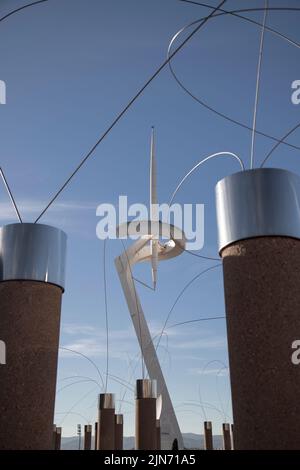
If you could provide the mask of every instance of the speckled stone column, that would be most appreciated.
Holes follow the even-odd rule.
[[[98,431],[98,444],[97,446],[98,450],[114,450],[115,446],[115,398],[113,394],[106,393],[99,395],[99,408]]]
[[[121,414],[116,414],[115,417],[115,450],[123,450],[123,415]]]
[[[0,327],[1,335],[7,346],[7,364],[0,368],[0,449],[52,449],[53,422],[58,350],[60,317],[62,290],[56,286],[39,282],[24,281],[9,281],[0,283]]]
[[[52,450],[55,450],[56,434],[56,429],[57,429],[56,425],[53,425],[53,435]]]
[[[136,450],[156,450],[157,448],[156,414],[156,404],[157,396],[156,381],[154,380],[144,379],[142,380],[137,380],[136,399]]]
[[[217,202],[220,248],[223,264],[230,372],[234,423],[234,449],[267,450],[300,449],[300,402],[299,398],[300,382],[300,368],[292,363],[292,342],[300,337],[300,181],[298,176],[286,171],[274,169],[248,171],[229,176],[217,184]]]
[[[84,428],[84,450],[91,450],[92,431],[92,426],[90,425],[85,425]]]
[[[61,427],[57,427],[56,429],[55,444],[55,450],[61,450],[61,443],[62,433],[62,429]]]
[[[213,441],[212,426],[212,422],[210,421],[205,421],[204,424],[204,449],[207,450],[213,450]]]
[[[231,450],[231,441],[230,424],[228,423],[224,423],[222,424],[223,442],[223,449],[226,450]]]
[[[235,449],[300,449],[300,421],[294,417],[300,415],[300,401],[298,397],[300,386],[300,369],[291,363],[291,345],[294,340],[300,338],[300,240],[280,237],[266,237],[264,238],[245,240],[225,248],[222,253],[223,263],[228,337],[235,436],[234,435]]]
[[[0,258],[1,262],[0,287],[0,337],[6,344],[7,351],[6,365],[0,367],[0,449],[22,450],[27,449],[41,450],[46,449],[53,450],[53,425],[59,338],[61,303],[63,288],[50,282],[34,279],[47,271],[51,282],[53,273],[52,268],[56,269],[54,278],[60,282],[62,278],[57,275],[61,268],[54,266],[57,259],[55,255],[57,247],[56,241],[64,243],[64,237],[61,232],[51,227],[28,224],[18,224],[0,228]],[[46,252],[44,259],[40,259],[41,263],[36,265],[37,253],[39,258]]]
[[[161,424],[159,419],[157,419],[156,422],[156,428],[157,444],[157,450],[161,450]]]
[[[95,433],[94,438],[94,450],[98,450],[98,422],[96,422],[94,428]]]

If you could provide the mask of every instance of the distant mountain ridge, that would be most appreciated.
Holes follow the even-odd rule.
[[[183,437],[185,448],[190,449],[204,449],[204,436],[192,433],[183,433]],[[62,450],[77,450],[79,446],[79,437],[62,437]],[[128,437],[124,437],[124,449],[131,450],[129,449],[134,449],[134,439],[133,435]],[[222,435],[213,435],[214,449],[221,449],[223,445]],[[81,450],[83,446],[83,438],[81,438]],[[92,443],[92,450],[94,447],[94,443]]]

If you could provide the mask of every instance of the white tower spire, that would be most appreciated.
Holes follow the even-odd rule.
[[[156,288],[157,278],[158,252],[158,225],[159,221],[158,216],[157,187],[156,163],[155,148],[155,142],[154,127],[152,127],[151,132],[151,140],[150,163],[150,218],[153,237],[150,241],[151,264],[152,270],[152,280],[154,289]]]
[[[183,449],[183,440],[166,382],[157,356],[157,352],[140,302],[133,275],[133,267],[140,262],[151,262],[154,289],[157,281],[157,266],[160,261],[167,260],[177,256],[184,252],[186,242],[184,232],[179,228],[158,220],[156,172],[154,128],[151,129],[150,176],[150,220],[137,220],[128,222],[118,227],[118,236],[130,235],[131,230],[135,235],[139,230],[140,238],[114,260],[120,279],[136,334],[141,348],[141,354],[147,369],[150,379],[157,381],[158,392],[161,396],[158,405],[158,416],[160,413],[162,449],[170,450],[177,439],[179,448]],[[160,242],[159,237],[169,241],[165,243]]]

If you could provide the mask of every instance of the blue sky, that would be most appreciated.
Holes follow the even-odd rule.
[[[174,33],[186,24],[208,14],[210,10],[174,0],[51,0],[46,3],[23,11],[0,23],[0,78],[7,84],[7,104],[0,107],[0,160],[25,220],[33,221],[54,193],[120,110],[165,57],[168,44]],[[167,202],[180,179],[198,160],[212,153],[226,150],[237,153],[249,168],[251,134],[204,109],[182,92],[166,68],[104,141],[41,221],[60,227],[68,233],[67,278],[62,310],[61,345],[83,352],[96,362],[101,371],[105,372],[105,318],[103,284],[103,242],[96,238],[96,207],[103,202],[116,204],[120,194],[129,196],[129,203],[148,203],[149,193],[148,185],[150,129],[153,124],[156,128],[159,202]],[[254,98],[260,31],[256,26],[227,16],[210,21],[174,59],[174,66],[183,82],[214,107],[251,126]],[[204,417],[212,420],[218,433],[225,414],[231,416],[229,379],[223,364],[228,365],[225,320],[215,320],[168,329],[159,352],[182,432],[201,432]],[[258,129],[280,137],[300,119],[300,107],[291,104],[291,82],[300,78],[299,50],[266,32],[257,123]],[[120,241],[109,241],[107,251],[108,301],[110,333],[110,373],[133,383],[141,374],[137,343],[113,261],[122,250]],[[61,390],[66,384],[81,380],[66,378],[85,375],[97,381],[97,372],[88,361],[67,353],[60,355],[56,409],[56,422],[63,425],[65,435],[75,434],[77,422],[85,423],[75,412],[93,422],[96,415],[96,395],[100,390],[95,382],[82,382]],[[159,284],[155,293],[139,286],[139,291],[148,321],[154,334],[158,332],[179,291],[198,273],[214,263],[185,254],[159,266]],[[238,170],[236,163],[228,158],[215,160],[202,167],[177,194],[176,203],[205,203],[205,244],[201,254],[217,255],[217,238],[214,202],[214,185],[225,175]],[[174,309],[169,325],[193,318],[224,315],[222,271],[217,267],[192,285]],[[270,12],[267,24],[299,42],[299,13]],[[298,151],[281,145],[268,164],[298,171]],[[134,430],[133,395],[129,391],[122,406],[125,417],[125,433],[130,436]],[[0,187],[0,215],[2,224],[13,222],[14,218],[5,190]],[[254,162],[259,163],[273,145],[271,140],[257,136]],[[16,0],[0,0],[0,16],[27,2]],[[229,0],[225,8],[263,7],[264,1],[244,2]],[[137,267],[136,275],[147,282],[151,279],[150,266]],[[125,389],[111,380],[108,389],[121,398]],[[270,6],[299,6],[297,1],[282,2],[271,0]],[[200,408],[200,399],[221,411]],[[262,12],[247,14],[252,18],[262,22]],[[299,134],[295,133],[289,140],[297,146]],[[218,2],[207,0],[214,7]]]

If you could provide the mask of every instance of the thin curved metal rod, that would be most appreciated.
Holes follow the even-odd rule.
[[[99,382],[91,377],[90,377],[86,375],[69,375],[68,377],[64,377],[64,378],[59,380],[58,382],[65,382],[66,380],[79,379],[87,379],[97,383],[99,386],[100,389],[101,387],[101,386]]]
[[[130,391],[134,391],[133,384],[118,376],[111,374],[109,374],[110,379],[120,384],[125,387],[127,386],[127,387]],[[62,381],[79,378],[88,379],[87,381],[92,381],[98,384],[100,389],[102,388],[102,387],[99,382],[95,380],[90,377],[86,376],[74,375],[76,376],[72,376],[66,377],[60,380],[60,382]]]
[[[220,373],[224,370],[229,371],[229,367],[224,365],[224,366],[220,368],[218,372],[216,374],[216,384],[217,392],[222,409],[224,412],[224,416],[228,415],[227,414],[228,409],[230,401],[230,398],[228,398],[226,408],[223,407],[223,401],[220,393],[219,392],[219,383]]]
[[[155,78],[159,75],[162,70],[167,66],[169,62],[186,44],[209,20],[219,8],[225,4],[227,0],[222,0],[217,7],[215,7],[211,13],[198,24],[198,25],[188,36],[170,55],[155,71],[129,102],[117,116],[93,146],[84,157],[71,174],[64,183],[54,195],[35,221],[36,224],[62,192],[77,173],[94,152],[99,145],[105,138],[134,103]]]
[[[257,12],[261,11],[263,12],[266,10],[265,6],[260,8],[250,8],[238,10],[233,10],[229,11],[219,7],[218,11],[223,13],[218,13],[213,17],[221,16],[224,14],[236,17],[245,21],[253,24],[259,27],[263,27],[263,24],[257,21],[245,16],[238,14],[238,12]],[[291,39],[282,33],[268,26],[265,26],[265,29],[269,32],[279,37],[292,45],[296,46],[296,47],[300,48],[300,44],[297,42]],[[294,9],[293,7],[288,8],[282,7],[275,8],[273,7],[268,7],[268,11],[299,11],[299,8]],[[205,3],[186,0],[178,0],[186,3],[190,3],[210,9],[214,7]]]
[[[121,378],[120,377],[109,374],[109,376],[111,380],[121,385],[127,389],[132,392],[134,392],[134,388],[133,388],[132,384]],[[57,394],[66,388],[70,386],[82,383],[91,382],[95,382],[99,387],[101,391],[102,388],[98,381],[95,380],[88,377],[86,377],[86,380],[82,380],[73,382],[63,387],[56,392]],[[77,376],[80,377],[82,376]],[[70,378],[69,376],[68,379]]]
[[[261,77],[261,68],[263,55],[264,45],[265,31],[267,18],[268,8],[268,0],[265,0],[265,8],[262,28],[260,42],[259,54],[257,70],[256,83],[255,99],[254,106],[253,118],[252,133],[251,143],[250,160],[250,169],[253,169],[254,163],[254,152],[255,142],[256,132],[255,134],[256,126],[258,105]]]
[[[130,391],[134,393],[134,389],[133,385],[129,382],[116,376],[110,374],[110,378],[118,383],[129,390]]]
[[[16,13],[20,11],[35,5],[47,2],[48,0],[39,0],[25,5],[14,10],[10,12],[1,18],[0,17],[0,22],[4,21],[6,19]]]
[[[76,381],[66,385],[60,388],[56,393],[57,394],[66,389],[74,385],[83,383],[92,382],[96,383],[100,388],[101,390],[101,387],[97,381],[93,379],[87,378],[88,379]]]
[[[238,161],[240,165],[242,170],[245,170],[244,164],[242,160],[239,156],[234,153],[225,151],[221,151],[223,152],[218,152],[210,155],[206,157],[199,162],[182,178],[180,182],[177,186],[172,195],[168,204],[170,207],[177,193],[183,184],[192,173],[203,164],[212,159],[219,157],[229,156],[234,158]]]
[[[243,172],[243,170],[245,170],[244,164],[242,159],[237,155],[236,154],[231,152],[224,151],[222,152],[218,152],[210,155],[206,157],[199,162],[185,175],[177,186],[171,197],[168,205],[170,207],[178,191],[183,184],[190,175],[199,167],[203,164],[210,160],[214,158],[228,156],[236,159],[240,165]],[[206,256],[194,253],[191,251],[184,248],[184,251],[190,254],[199,258],[217,261],[219,260],[219,258],[209,257],[211,256]]]
[[[201,417],[203,420],[203,413],[201,409],[201,412],[195,411],[194,409],[179,409],[175,407],[176,411],[176,413],[190,413],[194,415],[194,416],[197,415]],[[181,407],[184,406],[186,407],[187,405],[182,404]]]
[[[223,405],[223,401],[220,392],[219,387],[219,383],[218,381],[220,372],[224,370],[228,370],[228,367],[226,366],[222,366],[216,373],[216,389],[218,397],[219,403],[220,401],[221,411],[222,409],[224,416],[224,420],[226,416],[226,412],[225,409]]]
[[[128,404],[131,406],[135,406],[134,403],[131,402],[127,400],[117,399],[116,398],[116,402],[120,402]]]
[[[222,410],[217,407],[213,405],[207,406],[208,404],[207,402],[199,403],[193,403],[188,401],[184,403],[191,405],[190,406],[202,407],[202,403],[207,408],[213,409],[211,410],[216,410],[220,415],[225,422],[226,420],[227,417],[230,422],[232,419],[231,415],[225,414],[224,413]]]
[[[184,250],[187,254],[194,256],[198,258],[201,258],[207,260],[220,261],[220,257],[216,258],[218,257],[213,257],[209,256],[201,255],[198,254],[193,252],[194,251],[187,250],[185,247]]]
[[[225,316],[218,316],[216,317],[212,317],[200,318],[192,320],[188,320],[183,322],[178,322],[180,323],[173,324],[167,327],[167,329],[170,329],[175,327],[180,326],[187,324],[189,324],[197,322],[213,320],[225,319],[227,317]]]
[[[62,424],[68,416],[79,403],[80,403],[88,396],[97,389],[95,387],[85,394],[76,402],[75,403],[66,414],[62,420],[60,421],[60,425],[62,425]]]
[[[221,410],[215,406],[208,402],[200,402],[202,403],[195,402],[192,400],[190,401],[182,402],[182,405],[179,405],[176,407],[181,406],[190,406],[201,407],[201,409],[203,404],[205,407],[206,408],[214,410],[218,412],[222,418],[224,417],[223,414],[222,410]],[[227,419],[228,417],[230,421],[231,420],[231,416],[230,415],[226,415]]]
[[[201,276],[210,271],[218,267],[222,266],[222,262],[218,264],[207,268],[199,273],[190,281],[189,281],[181,291],[177,297],[166,317],[163,327],[160,333],[160,335],[158,341],[156,345],[156,352],[160,343],[162,336],[165,331],[168,322],[176,305],[182,296],[185,292],[192,284],[194,282]]]
[[[135,374],[135,373],[138,363],[135,364],[135,366],[132,365],[135,360],[139,359],[141,352],[139,352],[132,358],[131,359],[128,355],[129,362],[129,366],[131,369],[131,373],[129,376],[129,380],[131,380]],[[119,409],[119,414],[121,411],[122,407],[122,403],[126,397],[127,391],[125,388],[122,398],[118,401],[120,402]],[[151,338],[151,339],[152,344],[154,340],[158,337],[160,333]],[[165,335],[167,338],[167,342],[168,340],[168,336],[166,332],[164,332],[163,335]]]
[[[109,364],[109,333],[108,312],[107,291],[106,270],[106,243],[107,239],[104,240],[103,255],[103,269],[104,291],[104,295],[105,313],[106,335],[106,366],[105,387],[105,393],[107,393],[108,384]]]
[[[89,357],[84,354],[80,352],[69,348],[63,347],[59,347],[59,349],[71,352],[77,354],[81,356],[90,362],[94,367],[97,371],[101,380],[102,386],[104,390],[104,383],[101,372],[100,371],[98,367],[94,361],[89,358]]]
[[[185,92],[202,106],[222,118],[232,123],[252,132],[252,127],[227,115],[214,108],[192,93],[181,81],[176,74],[172,65],[172,61],[169,61],[169,68],[172,75],[176,82],[182,89]],[[266,8],[251,8],[249,9],[233,10],[229,12],[224,10],[216,14],[211,18],[217,18],[229,14],[237,17],[236,13],[245,12],[264,11]],[[173,43],[185,30],[193,26],[203,19],[201,18],[198,20],[194,21],[180,29],[173,37],[170,42],[168,48],[167,57],[169,57]],[[276,34],[298,48],[300,48],[300,44],[293,41],[271,28],[266,28],[267,30]],[[281,7],[277,8],[269,7],[267,11],[300,11],[300,8],[283,8]],[[256,129],[255,133],[277,142],[280,140],[275,137]],[[261,24],[240,15],[238,16],[245,20],[256,24],[262,26]],[[287,142],[281,142],[288,146],[300,150],[300,147],[294,145]],[[201,6],[206,6],[209,8],[213,8],[209,5],[201,4]]]
[[[153,291],[155,291],[155,289],[151,286],[144,282],[134,277],[133,276],[133,280],[147,288]]]
[[[200,374],[200,375],[204,375],[205,371],[209,365],[216,363],[222,365],[222,368],[224,368],[228,369],[228,366],[222,361],[218,359],[215,359],[208,361],[203,367]],[[223,404],[219,393],[218,384],[216,381],[216,388],[219,401],[223,412],[224,418],[225,420],[226,415],[225,411],[223,408]]]
[[[18,219],[20,223],[23,223],[22,220],[21,216],[14,198],[11,190],[8,183],[3,170],[4,169],[0,168],[0,174],[11,201],[12,203]]]
[[[55,415],[58,415],[63,414],[63,415],[67,414],[71,414],[79,416],[84,419],[87,423],[88,424],[90,424],[91,420],[87,420],[89,419],[80,413],[74,412],[55,412]]]
[[[62,382],[68,380],[81,378],[82,379],[87,379],[95,381],[96,380],[91,377],[87,376],[75,375],[71,376],[65,377],[59,380],[58,382]],[[101,388],[101,386],[99,382],[97,382],[100,388]]]
[[[201,383],[199,383],[198,387],[199,403],[202,403],[203,402],[201,388]],[[214,360],[212,361],[208,361],[210,362],[206,363],[202,369],[201,374],[205,373],[203,372],[206,367],[212,362],[217,361],[218,363],[218,360]],[[202,407],[204,414],[206,415],[204,407]],[[207,420],[206,417],[205,419]],[[220,402],[220,399],[219,400]]]
[[[135,373],[138,363],[135,364],[135,366],[132,365],[134,361],[135,361],[140,358],[141,352],[139,352],[132,358],[128,357],[129,361],[129,366],[131,369],[131,373],[129,376],[129,380],[131,380],[135,374]],[[122,398],[118,401],[120,401],[119,409],[119,413],[121,412],[122,404],[124,400],[127,393],[127,391],[125,388]],[[169,363],[171,363],[171,356],[167,348],[165,348],[165,351],[167,351],[169,356]],[[151,338],[151,339],[152,344],[154,340],[158,337],[160,333]],[[167,344],[168,342],[168,336],[166,332],[162,334],[165,335],[167,339]],[[161,344],[159,347],[164,348]],[[130,384],[132,383],[130,382],[126,382]],[[148,373],[147,376],[148,378]]]
[[[284,140],[300,127],[300,123],[299,123],[296,125],[283,136],[282,139],[275,144],[264,159],[260,166],[260,168],[262,168],[266,162],[273,153],[277,148],[278,146],[282,144]]]
[[[200,403],[202,404],[201,409],[202,407],[203,416],[205,421],[208,421],[206,413],[205,408],[203,405],[202,393],[201,389],[201,385],[199,382],[198,386],[198,390],[199,402]]]

